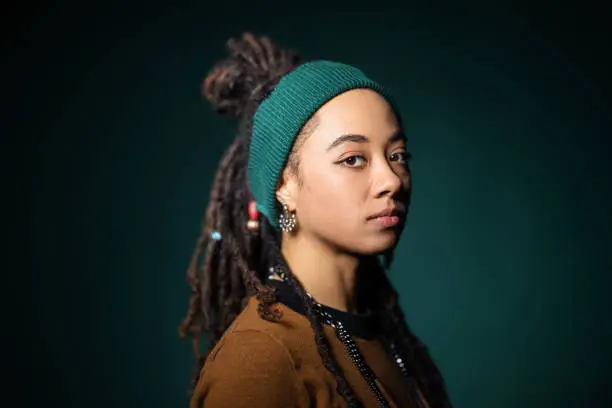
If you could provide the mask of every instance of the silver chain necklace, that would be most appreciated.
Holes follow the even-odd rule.
[[[324,309],[323,305],[318,302],[306,291],[307,296],[312,300],[316,311],[325,324],[330,325],[335,331],[336,336],[344,346],[350,358],[368,385],[381,407],[386,408],[391,407],[376,382],[377,376],[364,359],[353,337],[350,333],[339,320],[335,319]],[[396,345],[392,343],[390,347],[393,360],[408,381],[409,375],[408,370],[402,357],[398,351]],[[271,267],[269,279],[277,278],[285,282],[287,281],[287,274],[281,266]],[[412,395],[413,401],[421,408],[423,407],[420,400],[413,390]]]

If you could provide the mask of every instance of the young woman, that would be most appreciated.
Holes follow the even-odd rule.
[[[450,407],[443,380],[426,349],[406,325],[397,294],[386,275],[407,214],[411,188],[408,154],[399,112],[387,90],[354,67],[330,61],[301,62],[293,52],[279,48],[267,38],[246,34],[241,39],[228,41],[229,57],[215,66],[204,81],[204,94],[220,114],[241,116],[241,129],[222,159],[214,181],[202,231],[187,275],[193,292],[187,315],[181,326],[181,336],[191,336],[201,370],[194,383],[191,407],[222,408],[253,407]],[[207,340],[206,355],[200,352],[201,336]]]

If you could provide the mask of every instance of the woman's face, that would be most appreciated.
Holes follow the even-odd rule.
[[[285,171],[285,182],[277,194],[295,213],[298,225],[297,234],[323,241],[342,251],[366,255],[380,253],[396,245],[403,228],[411,187],[411,179],[407,161],[408,157],[404,136],[390,105],[378,94],[370,90],[360,89],[346,92],[334,98],[319,109],[314,118],[313,129],[296,151],[298,162],[298,175]],[[383,216],[376,216],[386,210],[391,212]]]

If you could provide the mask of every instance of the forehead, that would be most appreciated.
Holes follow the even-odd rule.
[[[399,129],[399,123],[389,103],[380,95],[372,90],[364,89],[357,89],[340,94],[326,103],[316,112],[317,122],[317,127],[311,138],[314,144],[329,143],[339,136],[347,134],[353,134],[362,135],[374,142],[378,139],[385,141]]]

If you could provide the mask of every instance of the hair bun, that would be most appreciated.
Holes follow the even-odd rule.
[[[227,115],[238,116],[243,112],[249,101],[256,97],[259,92],[268,89],[279,81],[281,77],[299,64],[299,57],[290,50],[280,48],[266,36],[256,36],[247,32],[239,39],[229,39],[227,43],[228,57],[215,65],[206,77],[203,84],[203,93],[206,99],[210,102],[217,113]]]

